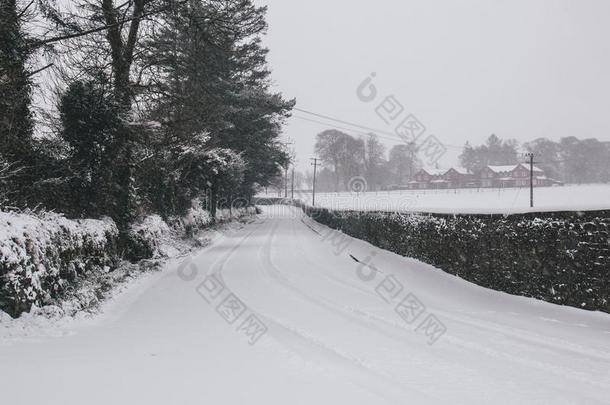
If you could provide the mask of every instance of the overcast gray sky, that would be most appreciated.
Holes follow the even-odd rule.
[[[610,13],[610,0],[522,0],[500,1],[468,0],[337,1],[321,0],[259,0],[269,6],[269,31],[265,41],[270,50],[270,62],[276,87],[288,97],[297,97],[297,107],[392,132],[393,127],[383,122],[375,113],[375,103],[364,103],[356,97],[356,87],[372,72],[377,73],[374,83],[381,98],[391,94],[425,125],[429,134],[434,134],[448,146],[448,152],[440,162],[444,166],[456,164],[460,146],[468,139],[475,144],[483,142],[492,132],[503,138],[515,138],[521,142],[540,137],[555,139],[570,135],[610,140]],[[312,157],[315,135],[328,127],[292,117],[284,131],[295,143],[299,168],[307,168],[307,158]]]

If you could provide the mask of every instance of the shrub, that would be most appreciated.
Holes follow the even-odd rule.
[[[139,260],[153,258],[157,258],[163,256],[160,250],[160,247],[163,240],[169,237],[171,231],[169,226],[163,220],[159,215],[150,215],[130,227],[129,236],[129,253],[128,257],[132,260]]]
[[[66,286],[77,278],[93,271],[107,271],[116,264],[116,245],[118,234],[115,224],[110,219],[98,220],[69,220],[58,214],[48,213],[37,214],[29,213],[0,212],[0,308],[14,317],[27,310],[34,304],[41,306],[61,294]]]

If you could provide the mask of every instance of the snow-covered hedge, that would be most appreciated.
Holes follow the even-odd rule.
[[[132,225],[129,234],[129,241],[130,259],[137,260],[159,257],[163,255],[161,247],[163,243],[171,234],[171,230],[167,223],[158,215],[152,215],[146,217],[142,220]]]
[[[130,232],[130,249],[129,256],[131,260],[135,260],[164,257],[168,256],[168,250],[175,250],[176,240],[183,238],[192,238],[198,233],[216,223],[220,223],[250,215],[256,214],[255,207],[248,207],[228,209],[218,209],[215,222],[208,210],[203,209],[196,199],[184,217],[171,217],[166,223],[159,215],[151,215],[132,225]]]
[[[210,226],[214,222],[209,212],[201,207],[201,206],[197,201],[187,212],[185,216],[182,221],[185,233],[188,235],[193,235],[197,232]]]
[[[35,214],[31,213],[0,212],[0,309],[13,316],[29,311],[32,305],[39,307],[52,303],[57,298],[64,298],[68,287],[81,285],[85,282],[90,284],[103,279],[98,275],[115,270],[121,255],[132,260],[139,260],[172,256],[195,248],[203,243],[193,236],[214,223],[208,211],[202,209],[200,204],[195,202],[184,218],[172,218],[167,222],[157,215],[148,216],[132,225],[129,235],[128,253],[117,249],[119,235],[116,225],[112,220],[70,220],[58,214],[50,213]],[[217,223],[257,213],[254,207],[217,210]]]
[[[13,316],[29,310],[32,304],[43,305],[53,298],[61,294],[65,287],[79,276],[92,271],[107,271],[114,265],[116,258],[116,245],[118,234],[117,228],[112,220],[69,220],[60,215],[51,213],[40,214],[7,212],[0,212],[0,308]]]
[[[238,219],[247,216],[254,215],[258,212],[254,206],[249,206],[247,207],[218,209],[216,215],[216,222],[225,222],[234,219]]]
[[[402,255],[416,258],[482,286],[518,295],[528,296],[559,304],[594,310],[610,311],[610,211],[529,213],[505,216],[501,215],[472,215],[404,214],[376,212],[334,211],[304,207],[305,212],[319,222],[380,247]]]

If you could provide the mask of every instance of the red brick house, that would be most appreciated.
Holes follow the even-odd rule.
[[[480,171],[480,187],[525,187],[530,185],[530,171],[529,167],[521,163],[515,165],[493,166],[487,166]],[[553,182],[544,175],[544,171],[534,166],[533,171],[534,176],[533,181],[534,186],[550,186]]]
[[[475,179],[474,175],[464,168],[458,167],[452,167],[444,173],[443,177],[447,182],[447,188],[459,188],[472,187],[476,186]]]
[[[518,187],[528,187],[530,183],[530,173],[529,166],[524,164],[519,163],[514,165],[494,166],[486,166],[476,175],[470,173],[467,169],[458,167],[453,167],[447,170],[443,169],[421,169],[415,173],[414,179],[408,183],[408,189],[435,189],[456,188],[479,187],[488,188],[495,187],[499,188]],[[559,182],[557,182],[546,177],[543,170],[534,166],[534,176],[533,180],[534,186],[549,186]]]
[[[446,170],[442,169],[428,169],[422,168],[415,173],[414,180],[409,183],[409,188],[414,189],[446,188],[447,183],[444,177]]]

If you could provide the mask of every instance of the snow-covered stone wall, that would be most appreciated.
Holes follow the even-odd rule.
[[[559,304],[574,306],[580,308],[610,312],[610,211],[560,212],[517,214],[513,215],[460,215],[391,213],[350,211],[333,211],[321,208],[302,207],[306,213],[319,222],[348,234],[404,256],[413,257],[482,286],[512,294],[532,297]]]

